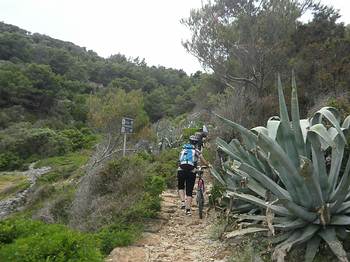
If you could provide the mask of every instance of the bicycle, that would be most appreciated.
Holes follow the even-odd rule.
[[[203,217],[204,202],[205,184],[203,177],[203,174],[205,172],[201,169],[206,168],[208,168],[205,166],[199,166],[196,172],[197,174],[198,179],[197,184],[197,189],[196,198],[198,209],[199,214],[199,218],[202,219]]]

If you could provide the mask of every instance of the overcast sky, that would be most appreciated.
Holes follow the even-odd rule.
[[[145,58],[148,65],[160,65],[174,68],[183,69],[189,74],[202,69],[195,57],[187,53],[181,44],[181,40],[189,39],[190,33],[179,21],[181,18],[188,17],[191,9],[201,7],[201,0],[66,0],[0,0],[0,21],[16,25],[33,33],[38,32],[62,40],[69,41],[93,50],[103,57],[107,57],[113,54],[120,53],[130,57],[136,57]],[[342,17],[341,22],[350,23],[350,0],[322,0],[327,4],[332,4],[336,9],[340,9]]]

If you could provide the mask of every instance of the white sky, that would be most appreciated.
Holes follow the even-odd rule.
[[[188,17],[192,8],[199,8],[202,0],[66,0],[0,0],[0,21],[16,25],[33,33],[38,32],[61,40],[68,41],[93,50],[103,57],[107,57],[113,54],[120,53],[130,57],[136,57],[145,58],[148,65],[160,65],[174,68],[183,69],[189,74],[202,69],[196,58],[186,52],[180,41],[190,37],[190,32],[178,21],[182,18]],[[350,24],[350,0],[322,0],[325,4],[330,4],[339,9],[342,16],[341,21]]]

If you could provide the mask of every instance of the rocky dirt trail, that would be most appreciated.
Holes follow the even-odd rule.
[[[170,261],[185,262],[193,261],[204,262],[212,261],[217,262],[226,261],[230,254],[228,246],[218,240],[210,240],[210,228],[214,222],[215,218],[215,212],[213,211],[205,215],[204,219],[199,219],[196,205],[192,209],[192,216],[186,216],[183,210],[179,208],[179,202],[176,190],[168,190],[162,193],[162,209],[158,219],[151,221],[147,226],[142,238],[132,246],[115,248],[105,262],[166,262]]]

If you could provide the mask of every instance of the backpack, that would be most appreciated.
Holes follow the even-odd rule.
[[[184,170],[192,170],[196,167],[197,163],[197,158],[195,148],[193,145],[189,144],[185,144],[180,154],[179,161],[179,167]]]

